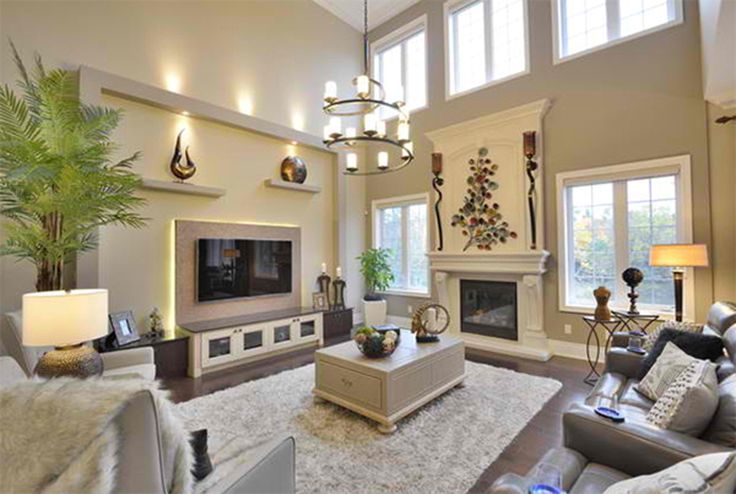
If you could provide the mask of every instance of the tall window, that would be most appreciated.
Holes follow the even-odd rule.
[[[446,8],[449,84],[449,94],[453,95],[486,85],[526,71],[527,67],[526,0],[459,0],[447,2]]]
[[[554,0],[557,20],[557,58],[561,59],[578,54],[644,33],[679,23],[682,19],[682,0]]]
[[[373,201],[373,246],[386,248],[391,251],[391,264],[395,280],[388,291],[408,294],[429,295],[429,270],[427,257],[428,241],[428,194],[420,194],[411,196]]]
[[[423,16],[370,45],[373,56],[373,75],[385,88],[387,100],[391,102],[399,100],[404,101],[408,110],[413,110],[427,106],[426,53],[426,17]],[[385,117],[394,115],[386,113]]]
[[[576,172],[558,174],[558,190],[561,216],[564,220],[564,231],[561,235],[561,298],[566,309],[594,307],[593,290],[602,285],[611,289],[613,307],[628,307],[627,288],[621,279],[621,272],[629,266],[637,267],[644,272],[644,281],[637,289],[639,293],[638,305],[649,310],[669,312],[674,304],[674,294],[670,269],[648,266],[650,245],[689,242],[691,234],[685,219],[689,217],[689,159],[682,157]]]

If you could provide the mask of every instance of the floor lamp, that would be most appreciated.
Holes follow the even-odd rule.
[[[675,317],[676,321],[682,321],[683,311],[683,282],[684,268],[689,267],[708,267],[708,253],[706,244],[660,244],[651,246],[650,251],[649,265],[653,267],[671,267],[673,276],[675,292]]]

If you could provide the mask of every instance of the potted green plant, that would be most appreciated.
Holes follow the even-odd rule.
[[[370,327],[385,324],[386,320],[386,302],[378,292],[387,290],[395,279],[390,266],[391,255],[391,251],[385,248],[371,248],[364,252],[358,258],[361,264],[360,271],[364,278],[366,284],[367,292],[363,298],[365,321],[366,326]]]
[[[7,84],[0,88],[0,213],[5,219],[6,240],[0,248],[0,255],[11,255],[34,264],[37,272],[36,287],[38,291],[62,289],[63,264],[75,261],[78,253],[97,248],[97,228],[112,224],[141,228],[146,221],[135,210],[145,202],[133,194],[141,180],[130,168],[139,156],[138,152],[120,161],[112,160],[117,148],[111,137],[121,118],[121,110],[85,105],[78,98],[78,73],[59,69],[47,71],[38,55],[32,73],[27,70],[15,47],[11,44],[20,79],[18,85],[23,94],[17,95]]]

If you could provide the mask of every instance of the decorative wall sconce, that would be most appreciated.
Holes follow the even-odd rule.
[[[536,155],[536,131],[525,131],[523,134],[523,141],[524,155],[526,158],[526,174],[529,179],[530,184],[527,195],[530,221],[531,235],[530,249],[536,250],[537,237],[536,218],[536,202],[537,198],[536,191],[536,172],[538,169],[538,163],[533,159]]]
[[[177,136],[176,142],[169,168],[171,172],[181,183],[190,178],[196,173],[197,169],[196,163],[191,158],[188,151],[190,146],[186,147],[184,152],[182,155],[181,146],[181,137],[185,129],[182,129]],[[182,158],[185,157],[185,164],[182,164]]]
[[[438,231],[438,251],[443,251],[443,232],[441,223],[439,206],[443,198],[443,195],[439,187],[443,186],[445,180],[441,177],[442,171],[442,153],[432,153],[432,173],[434,177],[432,180],[432,187],[438,193],[438,198],[435,203],[434,208]]]

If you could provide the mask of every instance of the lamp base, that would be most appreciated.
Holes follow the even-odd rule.
[[[99,353],[92,348],[81,344],[68,346],[57,347],[53,350],[46,353],[40,358],[34,370],[35,374],[43,378],[66,377],[73,377],[84,378],[102,375],[103,369],[103,363]]]

